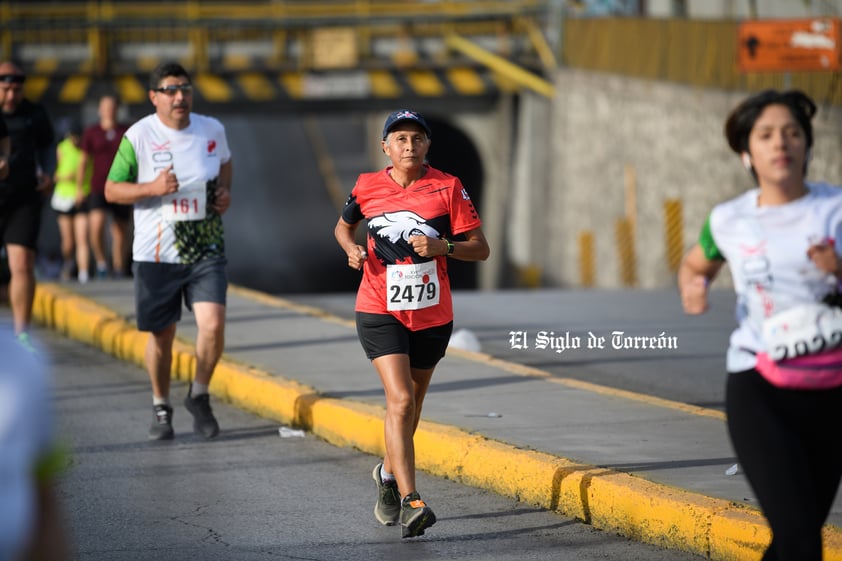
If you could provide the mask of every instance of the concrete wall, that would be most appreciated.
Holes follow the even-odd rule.
[[[636,227],[630,244],[635,253],[636,288],[673,287],[674,274],[667,265],[664,202],[677,199],[683,208],[682,249],[691,247],[713,204],[733,197],[754,185],[737,158],[728,148],[722,130],[727,113],[747,94],[740,92],[705,91],[677,85],[562,69],[557,75],[557,96],[546,110],[536,101],[521,103],[515,181],[511,188],[512,208],[519,210],[510,214],[506,241],[513,262],[540,267],[542,286],[581,287],[581,256],[578,240],[581,232],[592,232],[595,243],[595,286],[607,288],[624,287],[615,229],[618,219],[629,218]],[[838,109],[821,108],[814,122],[817,137],[809,177],[842,184],[842,118]],[[541,120],[549,129],[548,154],[536,149],[544,137]],[[541,186],[540,169],[547,169],[546,184]]]
[[[553,183],[552,176],[554,152],[552,142],[556,137],[550,118],[553,112],[553,102],[533,94],[524,94],[520,101],[515,141],[512,149],[514,157],[511,194],[510,221],[505,225],[506,237],[505,249],[510,269],[509,282],[526,286],[538,286],[541,282],[541,261],[548,245],[547,226],[554,221],[553,213],[548,212],[549,191]]]

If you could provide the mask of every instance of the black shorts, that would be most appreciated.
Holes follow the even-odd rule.
[[[110,213],[115,220],[122,221],[128,221],[131,217],[133,207],[130,205],[125,205],[108,202],[105,197],[104,193],[91,193],[87,199],[89,203],[90,210],[96,210],[103,209]]]
[[[68,211],[62,211],[54,209],[57,215],[62,216],[74,216],[78,214],[87,214],[89,210],[89,197],[86,197],[81,205],[71,207]]]
[[[0,240],[4,244],[20,245],[33,250],[37,248],[40,227],[42,203],[39,199],[6,206],[0,206]]]
[[[356,312],[357,333],[366,355],[370,360],[390,354],[405,354],[409,356],[411,368],[428,369],[433,368],[445,355],[453,327],[453,321],[443,325],[416,331],[411,331],[390,314],[377,314]]]
[[[180,320],[182,302],[191,311],[194,302],[210,302],[226,305],[227,278],[225,268],[226,262],[225,258],[203,260],[191,265],[144,262],[134,262],[133,267],[137,323],[139,331],[159,332]]]

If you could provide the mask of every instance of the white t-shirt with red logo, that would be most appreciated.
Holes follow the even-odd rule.
[[[727,359],[727,371],[734,372],[751,369],[755,366],[755,353],[767,350],[761,341],[762,325],[765,319],[799,304],[817,302],[834,289],[836,278],[820,270],[806,254],[811,244],[822,242],[834,244],[838,255],[842,249],[842,188],[832,185],[811,183],[805,196],[784,205],[772,206],[758,206],[759,189],[755,189],[715,207],[704,226],[699,241],[707,259],[723,259],[728,262],[737,296],[737,319],[740,326],[732,333]]]
[[[140,262],[191,263],[205,258],[224,256],[224,242],[221,217],[209,209],[208,198],[213,195],[207,184],[218,177],[221,166],[229,161],[231,156],[223,125],[215,118],[193,113],[190,117],[190,126],[180,130],[167,127],[155,113],[138,121],[127,130],[115,157],[108,177],[111,181],[142,183],[153,181],[161,171],[171,165],[179,183],[179,191],[171,195],[143,199],[134,204],[134,223],[133,260]]]

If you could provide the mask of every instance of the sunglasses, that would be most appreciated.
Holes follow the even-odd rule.
[[[179,91],[185,94],[191,94],[193,88],[191,84],[178,84],[176,85],[170,85],[162,87],[154,88],[153,87],[153,91],[171,96],[175,95]]]
[[[25,76],[20,74],[0,74],[0,83],[17,84],[22,84],[25,80]]]

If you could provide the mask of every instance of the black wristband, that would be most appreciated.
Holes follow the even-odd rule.
[[[446,238],[444,240],[446,241],[447,245],[447,255],[452,255],[454,252],[455,248],[455,244],[450,240]]]

